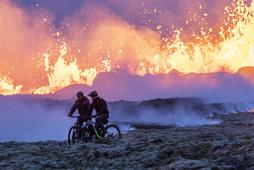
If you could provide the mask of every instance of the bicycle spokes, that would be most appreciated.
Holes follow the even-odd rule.
[[[117,140],[121,138],[121,133],[119,128],[115,125],[109,125],[105,128],[105,132],[104,137],[111,140]]]
[[[105,139],[109,139],[111,141],[115,141],[121,138],[121,133],[119,128],[115,125],[111,124],[112,125],[108,125],[105,127],[100,128],[97,130],[93,125],[88,127],[86,126],[76,127],[78,126],[72,126],[69,131],[68,136],[68,142],[69,144],[73,144],[83,142],[88,142],[93,140],[93,136],[94,137],[97,139],[101,139],[101,138]]]

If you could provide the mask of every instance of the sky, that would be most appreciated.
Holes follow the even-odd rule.
[[[49,11],[53,14],[58,22],[62,21],[64,17],[68,15],[72,15],[76,12],[81,9],[85,2],[84,0],[76,0],[72,1],[68,0],[13,0],[13,2],[14,2],[25,8],[26,8],[27,11],[29,11],[29,9],[37,8],[37,5],[39,5],[39,7],[45,9]]]

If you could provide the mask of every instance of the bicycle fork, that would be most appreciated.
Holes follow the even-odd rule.
[[[98,132],[96,128],[93,126],[93,130],[97,139],[100,139],[101,137]]]

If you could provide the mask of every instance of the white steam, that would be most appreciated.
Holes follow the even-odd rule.
[[[62,140],[66,139],[68,129],[72,123],[72,121],[66,117],[66,111],[63,107],[54,108],[49,108],[41,101],[31,101],[15,99],[10,98],[6,100],[1,99],[0,105],[1,109],[0,114],[1,119],[0,120],[0,141],[7,141],[11,140],[20,141],[28,141],[51,140]]]
[[[67,115],[73,101],[63,101],[40,99],[34,96],[2,97],[0,95],[0,141],[9,141],[13,140],[18,141],[31,141],[54,140],[66,140],[69,128],[75,123],[76,119],[70,119]],[[146,101],[147,106],[132,102],[121,102],[117,107],[117,103],[109,103],[110,115],[110,122],[114,122],[118,124],[123,133],[135,129],[131,126],[136,124],[145,125],[156,125],[169,126],[173,125],[182,127],[187,126],[208,125],[220,123],[220,120],[214,119],[213,114],[226,114],[238,112],[249,111],[253,110],[253,103],[245,104],[244,103],[240,104],[229,103],[225,104],[211,104],[202,103],[196,105],[202,109],[197,110],[187,103],[187,105],[179,103],[175,103],[173,109],[165,109],[163,103],[161,108],[152,106],[154,101]]]
[[[200,115],[202,114],[197,113],[190,109],[179,107],[171,111],[167,111],[159,109],[151,108],[146,109],[142,108],[143,109],[138,109],[137,113],[135,115],[130,113],[130,115],[128,115],[128,113],[121,111],[117,110],[113,110],[113,120],[117,122],[119,120],[124,122],[125,123],[133,124],[152,125],[157,125],[168,126],[173,125],[181,127],[190,126],[209,125],[216,124],[220,123],[220,120],[218,120],[211,118],[209,114],[205,115]],[[120,114],[123,113],[125,114]]]

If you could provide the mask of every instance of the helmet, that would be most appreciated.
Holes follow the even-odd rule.
[[[93,97],[97,97],[98,95],[99,94],[95,91],[93,91],[89,93],[88,96]]]
[[[78,91],[80,92],[77,92],[76,96],[79,97],[83,97],[84,95],[82,91]]]

